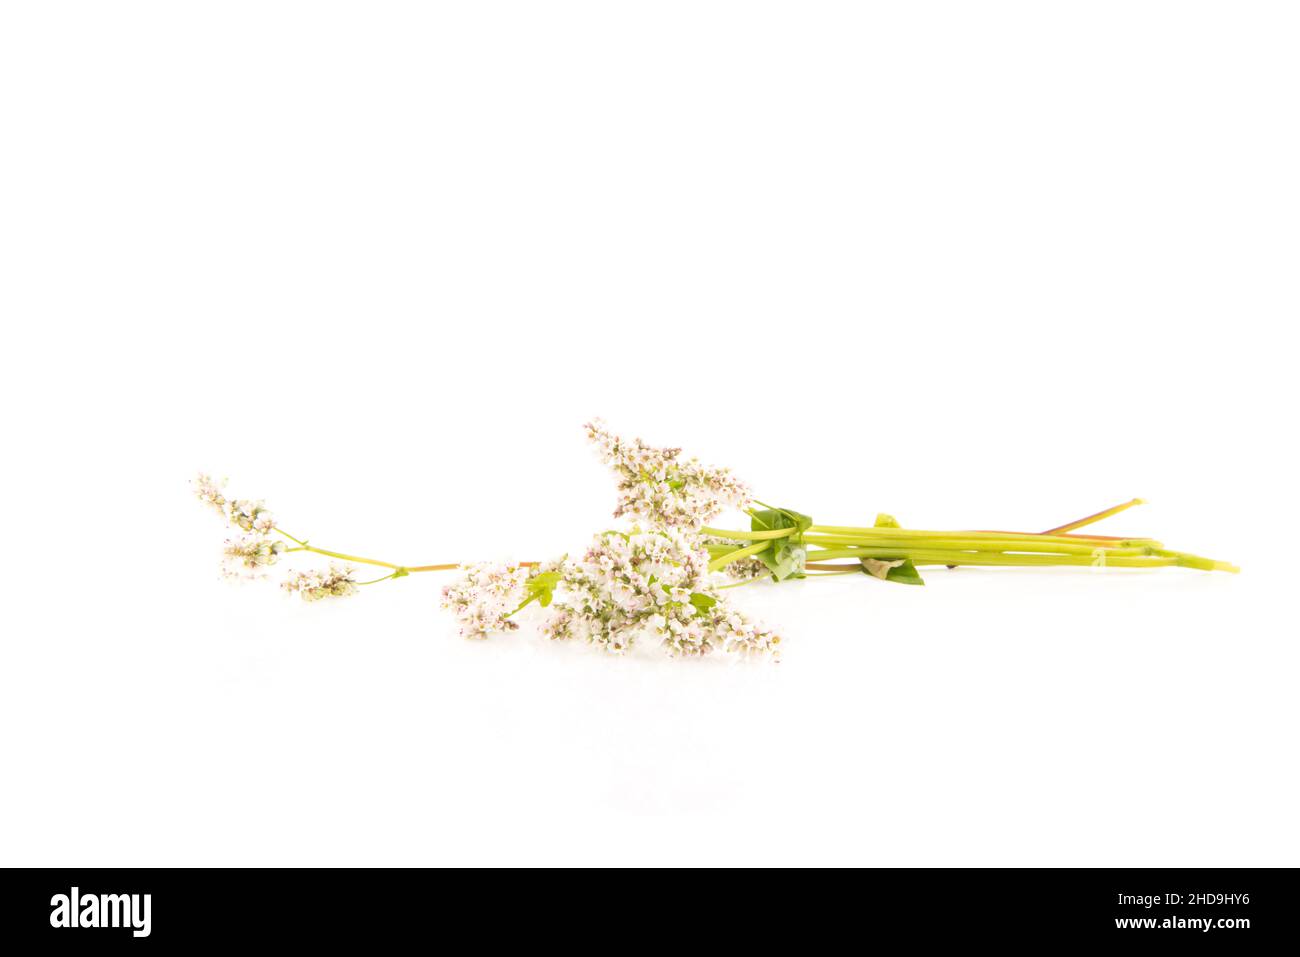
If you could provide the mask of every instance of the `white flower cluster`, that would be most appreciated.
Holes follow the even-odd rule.
[[[726,469],[702,466],[695,458],[679,461],[680,449],[650,447],[639,439],[625,440],[613,435],[599,419],[584,426],[603,462],[611,467],[619,479],[617,517],[627,515],[652,527],[698,529],[728,507],[744,509],[752,499],[749,488]]]
[[[739,612],[720,602],[708,614],[708,625],[712,642],[729,652],[750,656],[770,655],[775,660],[778,656],[780,636],[751,621]]]
[[[231,500],[228,504],[230,522],[235,526],[247,532],[251,532],[258,535],[269,535],[274,527],[274,518],[261,501],[237,500]]]
[[[525,583],[529,576],[529,568],[501,563],[479,563],[463,566],[464,575],[459,579],[445,586],[442,591],[442,608],[453,611],[459,623],[461,634],[466,638],[484,639],[494,632],[514,630],[519,626],[508,618],[526,599]]]
[[[656,449],[639,440],[621,440],[597,420],[586,425],[587,435],[620,480],[617,516],[629,515],[645,525],[599,533],[581,559],[564,559],[531,571],[508,565],[465,565],[463,577],[443,590],[443,606],[456,612],[463,636],[477,638],[518,627],[511,616],[531,598],[550,608],[542,629],[551,639],[584,639],[614,653],[626,652],[643,636],[654,635],[671,655],[698,656],[720,649],[740,653],[775,653],[781,639],[732,609],[709,581],[709,553],[698,529],[728,506],[743,508],[750,502],[750,490],[726,469],[704,467],[695,458],[681,462],[679,449]],[[732,575],[743,579],[767,573],[761,562],[736,562]]]
[[[208,474],[200,473],[192,482],[195,488],[195,492],[200,501],[207,505],[226,517],[226,506],[227,502],[222,491],[225,482],[216,482]]]
[[[246,578],[259,577],[267,567],[277,563],[289,549],[284,541],[271,539],[276,530],[273,516],[262,501],[226,499],[222,485],[205,474],[200,474],[193,483],[197,497],[220,514],[228,524],[240,532],[237,537],[226,541],[223,554],[225,575],[232,578]],[[281,585],[287,592],[299,594],[307,602],[329,597],[342,597],[355,594],[358,584],[354,578],[355,570],[349,566],[331,564],[328,570],[313,570],[294,572]]]
[[[229,577],[254,577],[267,566],[274,564],[283,554],[286,547],[284,543],[279,541],[273,542],[263,537],[248,535],[240,538],[226,541],[224,551],[224,564],[225,574]]]
[[[305,601],[314,601],[330,597],[345,597],[354,594],[357,589],[357,583],[354,578],[355,570],[351,567],[332,563],[327,571],[317,569],[295,572],[281,585],[286,591],[299,593]]]
[[[614,653],[626,652],[644,635],[655,635],[671,655],[700,656],[718,649],[742,653],[775,652],[780,637],[761,629],[727,606],[707,580],[708,555],[691,538],[675,530],[644,531],[635,527],[628,532],[608,531],[597,536],[580,560],[563,560],[539,570],[539,575],[556,575],[553,604],[542,631],[554,639],[584,639]],[[462,635],[477,638],[518,626],[507,617],[526,600],[528,575],[525,569],[483,565],[467,567],[465,577],[444,589],[444,607],[452,608],[460,619]]]
[[[556,639],[581,638],[617,653],[629,649],[643,631],[652,630],[660,635],[672,654],[699,654],[710,649],[707,636],[691,594],[699,594],[709,603],[715,600],[703,583],[708,563],[707,553],[696,549],[683,535],[670,530],[646,532],[634,527],[629,533],[610,531],[597,535],[581,560],[561,562],[555,569],[562,576],[555,600],[555,611],[543,630]]]
[[[207,474],[199,474],[193,483],[196,495],[200,501],[217,511],[229,525],[241,533],[235,538],[226,541],[223,554],[223,570],[228,577],[254,577],[281,558],[286,548],[283,542],[273,542],[268,539],[274,529],[274,518],[261,501],[227,499],[222,490],[224,483],[218,483]]]

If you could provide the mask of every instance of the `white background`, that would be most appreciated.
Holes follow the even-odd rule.
[[[1296,8],[1285,3],[660,3],[8,3],[0,16],[0,301],[4,322],[4,611],[0,690],[0,862],[13,865],[446,864],[1290,865],[1299,864],[1294,429],[1300,150]],[[547,557],[578,547],[612,520],[613,487],[580,435],[588,417],[735,469],[760,495],[837,525],[869,522],[882,509],[914,527],[1043,529],[1139,494],[1153,503],[1100,527],[1239,562],[1245,572],[936,569],[923,589],[848,578],[739,590],[735,600],[786,636],[780,665],[665,660],[653,649],[619,660],[524,633],[480,644],[462,641],[436,604],[440,578],[414,575],[344,602],[304,605],[270,585],[229,586],[218,579],[221,523],[194,502],[186,481],[199,468],[230,476],[234,493],[267,498],[286,528],[317,543],[408,562]]]

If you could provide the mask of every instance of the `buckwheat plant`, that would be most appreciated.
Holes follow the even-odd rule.
[[[282,587],[308,601],[352,596],[364,587],[424,572],[460,572],[442,591],[442,607],[454,614],[463,637],[480,639],[519,628],[519,614],[535,604],[541,613],[540,632],[555,640],[581,640],[618,655],[646,639],[655,640],[672,656],[695,657],[718,651],[775,658],[782,639],[735,609],[725,590],[757,582],[780,583],[849,574],[900,584],[922,585],[921,566],[1108,566],[1122,568],[1180,567],[1210,571],[1239,571],[1231,564],[1167,549],[1155,539],[1077,534],[1077,530],[1142,503],[1138,498],[1040,533],[983,530],[933,531],[906,528],[882,512],[871,526],[819,525],[807,514],[754,500],[748,486],[724,469],[681,458],[681,450],[621,439],[596,420],[585,426],[589,438],[618,481],[615,518],[627,517],[629,525],[597,533],[582,554],[548,561],[402,564],[321,548],[283,530],[262,501],[226,498],[223,485],[202,474],[193,483],[198,499],[222,517],[233,533],[222,553],[228,578],[261,578],[289,556],[333,558],[328,567],[294,570]],[[747,528],[718,528],[708,524],[729,510],[747,516]],[[357,580],[356,565],[374,566],[387,572],[378,578]]]

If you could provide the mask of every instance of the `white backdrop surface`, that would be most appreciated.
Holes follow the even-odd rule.
[[[1297,282],[1297,12],[1289,4],[484,3],[8,4],[0,15],[0,216],[6,595],[0,675],[0,863],[13,865],[464,864],[1295,865],[1299,859],[1294,536]],[[780,665],[668,660],[649,647],[623,659],[521,633],[469,644],[437,606],[438,577],[418,574],[341,602],[304,605],[268,585],[231,586],[218,579],[219,522],[195,503],[186,482],[198,468],[231,476],[231,491],[266,498],[288,529],[321,545],[413,562],[555,556],[612,523],[613,487],[580,434],[590,416],[733,469],[762,497],[837,524],[866,524],[882,509],[914,527],[1043,529],[1139,494],[1153,503],[1100,527],[1239,562],[1241,576],[1175,571],[936,569],[923,589],[849,578],[738,590],[734,600],[786,636]]]

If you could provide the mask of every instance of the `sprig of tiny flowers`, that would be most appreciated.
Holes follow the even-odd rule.
[[[301,541],[295,547],[285,540],[288,536],[276,529],[273,516],[262,501],[227,499],[224,494],[224,481],[218,482],[207,474],[200,474],[193,482],[195,493],[199,500],[219,514],[237,534],[234,538],[227,539],[223,547],[222,571],[226,577],[236,579],[260,578],[289,552],[307,550]],[[312,570],[293,572],[281,585],[288,592],[299,594],[304,600],[313,601],[326,597],[344,597],[356,593],[355,569],[332,563],[327,571]]]
[[[530,577],[530,568],[502,563],[483,562],[463,566],[463,576],[442,588],[442,607],[453,612],[458,622],[462,636],[474,639],[485,639],[494,633],[516,630],[519,624],[510,618],[527,601],[527,583]]]
[[[231,578],[258,578],[270,566],[276,564],[285,553],[287,545],[270,537],[274,527],[273,517],[262,501],[227,499],[223,492],[224,482],[216,482],[208,474],[201,474],[194,480],[195,492],[199,500],[222,516],[235,533],[235,537],[226,539],[223,548],[223,574]]]
[[[329,597],[344,597],[355,594],[359,584],[355,579],[355,568],[331,562],[327,570],[315,569],[293,573],[281,586],[288,592],[300,594],[305,601],[314,601]]]
[[[534,601],[549,608],[541,632],[555,640],[582,639],[614,654],[630,651],[641,637],[652,636],[673,656],[700,656],[719,649],[748,654],[775,652],[781,638],[753,623],[722,599],[708,574],[709,556],[697,538],[675,529],[646,530],[635,525],[627,531],[609,530],[597,535],[580,559],[565,558],[536,567],[475,565],[467,567],[463,576],[443,589],[443,607],[455,613],[463,636],[477,638],[517,627],[511,616]]]
[[[888,582],[923,585],[919,567],[1080,565],[1143,568],[1174,566],[1236,572],[1235,565],[1165,548],[1155,539],[1081,535],[1076,530],[1141,504],[1139,498],[1039,533],[976,530],[932,531],[903,528],[892,516],[880,514],[872,526],[820,526],[804,513],[759,502],[729,470],[682,458],[680,450],[617,437],[598,419],[585,425],[587,436],[617,479],[616,516],[631,519],[629,527],[598,532],[581,556],[542,562],[490,562],[407,565],[320,548],[283,530],[261,500],[226,498],[223,484],[201,474],[193,485],[200,501],[220,514],[236,535],[223,548],[223,564],[228,577],[260,577],[287,554],[319,555],[347,563],[292,573],[282,587],[308,601],[353,595],[362,587],[420,572],[459,570],[461,575],[442,589],[442,606],[454,614],[463,637],[480,639],[519,628],[518,614],[535,603],[543,610],[540,632],[555,640],[581,639],[610,653],[623,654],[647,638],[656,640],[671,656],[696,657],[716,651],[776,657],[780,636],[747,618],[721,591],[758,581],[780,582],[855,573]],[[728,510],[739,510],[749,517],[749,528],[719,529],[707,524]],[[356,564],[379,566],[387,573],[369,581],[356,580]]]
[[[618,501],[614,517],[628,516],[652,528],[680,528],[698,530],[729,507],[742,510],[748,506],[752,497],[749,487],[724,468],[703,466],[697,459],[680,460],[681,449],[651,447],[639,439],[625,440],[611,433],[600,418],[585,425],[589,440],[594,444],[602,461],[611,467],[618,479]]]

